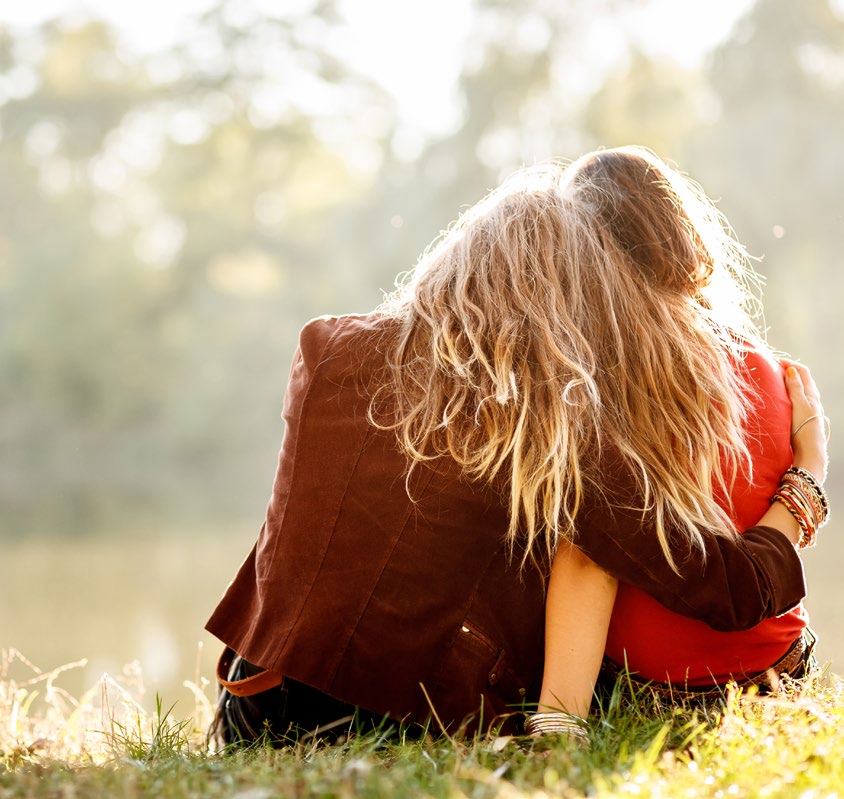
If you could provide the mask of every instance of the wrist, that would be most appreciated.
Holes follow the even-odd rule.
[[[801,457],[795,454],[793,466],[805,469],[822,484],[824,483],[827,475],[827,463],[825,459]]]
[[[800,529],[800,534],[796,546],[801,549],[814,546],[819,528],[825,525],[829,517],[829,500],[820,482],[808,469],[798,466],[793,466],[784,473],[779,486],[771,499],[772,505],[781,504],[796,521]]]

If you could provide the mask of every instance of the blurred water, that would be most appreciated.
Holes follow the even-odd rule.
[[[178,701],[177,713],[190,714],[194,705],[189,691],[181,684],[186,680],[211,679],[220,644],[203,630],[203,624],[252,543],[256,531],[241,529],[204,536],[188,535],[124,538],[29,538],[0,545],[3,578],[0,588],[0,648],[16,648],[41,669],[47,670],[85,658],[88,666],[65,673],[58,683],[76,697],[97,683],[103,673],[121,675],[126,664],[139,661],[144,684],[144,704],[152,709],[158,692],[168,707]]]

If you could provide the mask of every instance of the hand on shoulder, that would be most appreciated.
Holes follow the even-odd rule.
[[[824,414],[818,390],[809,370],[805,365],[792,361],[782,361],[785,368],[785,383],[792,405],[792,448],[794,455],[794,465],[808,470],[822,483],[826,480],[828,462],[827,445],[827,434],[828,420]]]

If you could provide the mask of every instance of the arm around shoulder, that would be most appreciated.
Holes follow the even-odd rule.
[[[615,577],[647,593],[671,610],[705,622],[715,629],[726,631],[749,629],[765,619],[781,614],[801,601],[806,591],[802,564],[791,541],[777,529],[769,527],[753,527],[743,535],[710,533],[703,536],[703,549],[682,541],[675,546],[674,557],[678,571],[673,570],[665,557],[650,520],[639,511],[630,509],[630,503],[620,503],[616,506],[602,503],[586,510],[575,542],[590,559]]]

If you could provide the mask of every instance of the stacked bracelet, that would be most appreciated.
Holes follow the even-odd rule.
[[[795,484],[802,479],[810,488],[809,495],[818,520],[818,527],[822,526],[828,521],[829,513],[829,501],[828,497],[820,483],[810,471],[801,467],[791,467],[784,473],[783,480]]]
[[[772,502],[777,501],[784,505],[797,522],[801,533],[798,548],[812,547],[816,542],[817,530],[826,523],[829,517],[829,500],[822,486],[809,471],[800,467],[791,467],[786,471],[778,488],[771,499]]]
[[[800,536],[797,546],[801,549],[813,546],[816,542],[816,529],[810,516],[810,510],[786,488],[781,485],[772,498],[772,502],[777,501],[784,505],[797,522],[800,530]]]
[[[588,735],[584,726],[585,722],[582,718],[563,712],[546,712],[542,713],[535,713],[528,716],[524,726],[526,735],[536,737],[552,734],[561,734],[569,736],[582,744],[588,742]]]

